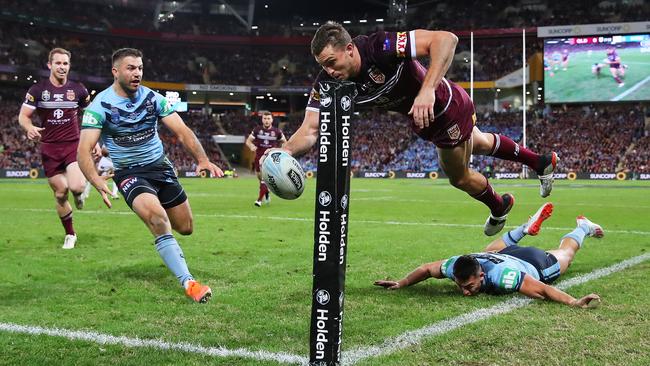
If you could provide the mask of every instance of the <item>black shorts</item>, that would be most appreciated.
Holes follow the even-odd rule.
[[[527,262],[534,266],[537,270],[541,281],[547,284],[549,284],[556,280],[560,275],[560,265],[556,257],[549,253],[535,247],[521,247],[517,245],[512,245],[501,250],[497,253],[509,255]]]
[[[132,208],[133,201],[140,193],[150,193],[157,196],[163,208],[168,209],[179,205],[186,201],[187,197],[183,189],[178,180],[171,163],[165,156],[152,164],[143,166],[119,170],[115,171],[113,179],[118,186],[120,191],[129,207]]]

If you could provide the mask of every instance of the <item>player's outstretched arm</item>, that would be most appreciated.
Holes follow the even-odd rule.
[[[255,152],[257,149],[253,142],[254,138],[255,137],[251,134],[250,133],[245,142],[245,144],[251,151]]]
[[[388,289],[393,290],[413,285],[432,277],[440,279],[445,277],[444,276],[441,271],[442,260],[434,262],[427,263],[420,266],[414,270],[405,277],[399,281],[387,280],[378,280],[374,282],[374,285],[383,287]]]
[[[211,162],[210,163],[209,159],[196,135],[185,124],[181,118],[177,113],[173,113],[162,118],[161,119],[162,123],[170,129],[178,138],[181,143],[189,153],[193,156],[197,163],[196,173],[198,174],[202,170],[207,170],[212,177],[221,177],[224,175],[221,169]]]
[[[537,299],[547,299],[575,307],[586,308],[590,307],[600,302],[600,297],[595,294],[590,294],[580,299],[576,299],[570,295],[555,287],[546,284],[528,275],[526,275],[519,292],[529,297]]]
[[[299,128],[282,147],[285,150],[294,157],[300,156],[309,150],[312,146],[316,144],[318,137],[318,123],[319,113],[315,111],[306,110],[302,124]]]
[[[88,181],[98,190],[101,195],[103,200],[107,207],[113,207],[109,199],[108,200],[108,195],[112,195],[112,191],[108,187],[104,178],[100,177],[96,169],[93,157],[93,151],[99,139],[101,133],[101,129],[91,128],[81,129],[77,155],[77,161],[82,172]]]
[[[429,56],[430,60],[430,64],[419,92],[409,113],[413,116],[415,124],[419,128],[427,127],[434,117],[433,106],[435,102],[435,90],[448,70],[453,60],[458,39],[453,33],[441,31],[415,30],[415,49],[417,57]]]

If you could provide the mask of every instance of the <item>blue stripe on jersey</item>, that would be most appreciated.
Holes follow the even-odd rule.
[[[175,112],[163,96],[144,86],[140,86],[132,99],[118,96],[111,86],[98,94],[91,104],[87,107],[82,128],[101,128],[101,140],[108,150],[116,170],[151,164],[164,155],[163,146],[157,131],[158,119]]]

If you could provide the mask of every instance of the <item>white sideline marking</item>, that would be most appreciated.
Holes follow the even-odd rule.
[[[239,357],[267,361],[275,361],[280,363],[297,364],[308,364],[308,358],[281,352],[277,353],[261,350],[253,351],[242,348],[233,349],[233,350],[222,347],[206,347],[190,343],[174,343],[153,339],[144,339],[121,336],[116,336],[88,331],[79,331],[55,328],[46,328],[35,326],[26,326],[9,323],[0,323],[0,330],[15,333],[19,333],[35,335],[45,335],[57,337],[62,337],[71,340],[87,341],[107,345],[122,345],[128,347],[133,347],[152,348],[162,350],[181,351],[190,353],[201,354],[217,357]]]
[[[489,318],[496,315],[504,314],[531,303],[535,300],[518,296],[488,308],[484,308],[449,319],[437,322],[425,327],[404,333],[400,335],[386,339],[381,345],[361,347],[342,353],[342,365],[352,365],[366,358],[388,355],[413,345],[417,345],[426,337],[443,334],[472,323]],[[642,255],[625,260],[614,265],[596,270],[584,275],[579,276],[560,282],[556,286],[562,290],[600,278],[622,270],[650,259],[650,252]]]
[[[625,97],[640,87],[648,81],[650,80],[650,76],[649,76],[644,79],[636,84],[631,88],[620,94],[611,99],[610,101],[618,101]]]
[[[389,225],[427,226],[459,228],[483,228],[483,225],[475,224],[464,224],[431,222],[420,222],[398,221],[388,220],[390,221],[370,220],[354,220],[355,223]],[[252,219],[259,220],[264,219],[268,220],[281,221],[313,222],[313,218],[249,215],[228,214],[194,214],[195,217],[209,217],[239,219]],[[129,211],[101,211],[79,210],[74,214],[86,214],[127,215],[136,215]],[[606,233],[641,235],[650,235],[650,231],[626,230],[611,230],[607,229]],[[11,211],[46,212],[51,214],[52,209],[28,208],[15,208]],[[576,227],[554,227],[544,226],[543,230],[566,231],[571,231]],[[505,228],[513,228],[518,227],[510,225]]]
[[[269,361],[275,361],[279,363],[307,365],[309,361],[307,357],[281,352],[272,352],[261,350],[255,351],[239,348],[232,350],[222,347],[209,347],[188,343],[173,343],[155,339],[151,340],[111,335],[88,331],[79,331],[55,328],[47,328],[0,322],[0,331],[15,333],[61,337],[71,340],[78,340],[110,345],[122,345],[128,347],[142,347],[202,354],[217,357],[238,357]],[[386,339],[380,346],[358,347],[342,353],[342,365],[352,365],[366,358],[382,356],[390,354],[419,343],[425,338],[442,334],[496,315],[504,314],[533,302],[534,300],[521,297],[515,297],[491,307],[480,309],[412,331],[408,331],[400,335]],[[570,287],[603,277],[622,270],[650,259],[650,252],[623,261],[608,267],[595,270],[587,274],[579,276],[560,282],[557,287],[564,290]]]

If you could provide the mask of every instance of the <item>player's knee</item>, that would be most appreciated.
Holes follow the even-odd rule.
[[[68,190],[66,189],[62,189],[64,190],[56,190],[54,193],[55,198],[58,204],[63,204],[67,201],[68,197]]]
[[[449,181],[451,185],[457,188],[462,189],[469,186],[471,182],[471,177],[468,175],[464,175],[462,176],[451,176],[449,177]]]
[[[190,218],[176,227],[175,229],[179,234],[184,235],[191,235],[193,232],[193,220]]]
[[[153,212],[147,219],[147,224],[155,233],[160,232],[164,232],[168,231],[167,229],[170,225],[169,220],[166,214],[162,213],[157,213]]]

